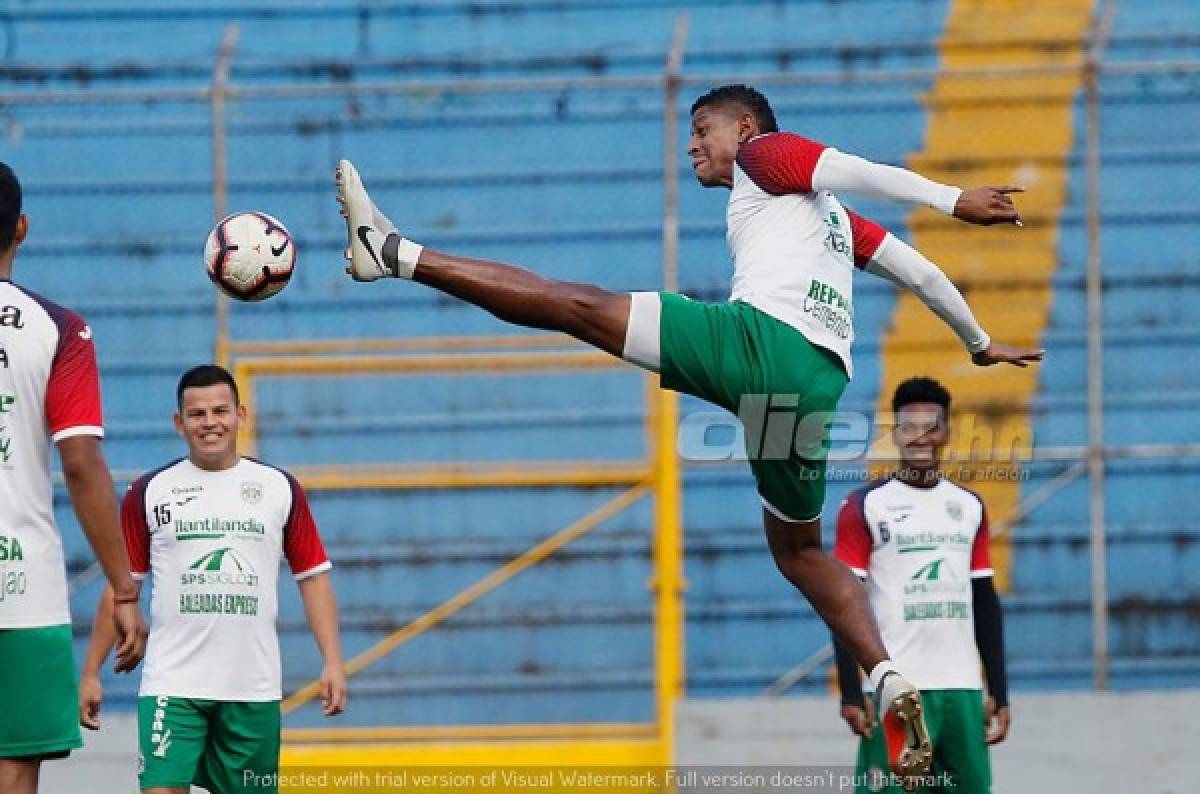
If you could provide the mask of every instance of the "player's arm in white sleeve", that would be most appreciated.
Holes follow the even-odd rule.
[[[814,190],[845,191],[866,197],[928,206],[947,215],[954,215],[956,205],[963,192],[960,188],[936,182],[907,169],[877,163],[831,148],[825,148],[814,169],[812,183]]]
[[[1009,195],[1023,190],[1016,186],[982,187],[965,190],[936,182],[909,170],[873,162],[838,150],[789,132],[776,132],[758,136],[740,146],[736,163],[763,191],[776,195],[821,191],[848,192],[867,197],[928,206],[964,221],[977,224],[1020,223],[1020,217]]]
[[[1023,192],[1022,188],[1014,186],[986,186],[966,190],[934,181],[907,169],[878,163],[831,148],[825,148],[813,169],[812,184],[814,190],[845,191],[866,197],[927,206],[963,221],[981,225],[1008,223],[1022,225],[1020,216],[1009,194]]]
[[[876,232],[874,239],[879,239],[879,226],[850,212],[855,237],[856,257],[863,262],[863,269],[912,292],[956,333],[976,364],[986,366],[998,363],[1008,363],[1022,368],[1043,358],[1045,350],[1017,347],[994,342],[978,322],[963,295],[941,269],[914,248],[886,231],[872,251],[864,251],[860,239],[871,240],[870,234],[859,231],[868,226]]]
[[[914,293],[925,305],[954,330],[970,354],[985,351],[992,340],[978,322],[962,294],[940,268],[902,240],[889,233],[863,269]]]

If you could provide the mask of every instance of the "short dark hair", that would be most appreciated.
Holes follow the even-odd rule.
[[[937,381],[928,377],[921,376],[908,379],[898,385],[892,399],[892,406],[893,412],[897,412],[904,406],[915,403],[933,403],[941,406],[948,417],[951,397],[948,391]]]
[[[0,251],[6,251],[11,247],[15,238],[16,226],[22,210],[22,193],[20,183],[11,167],[0,161]]]
[[[193,388],[203,388],[214,385],[225,384],[231,388],[236,404],[240,404],[240,399],[236,381],[227,369],[217,365],[207,364],[194,367],[183,374],[180,379],[177,388],[177,405],[181,410],[183,405],[183,394],[186,389]]]
[[[727,107],[736,105],[751,113],[754,117],[761,133],[778,132],[778,125],[772,108],[764,95],[752,87],[742,84],[731,84],[714,88],[697,99],[690,108],[692,116],[702,107]]]

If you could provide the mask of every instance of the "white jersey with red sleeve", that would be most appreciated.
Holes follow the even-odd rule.
[[[91,330],[78,315],[6,280],[0,280],[0,629],[60,625],[70,622],[62,539],[54,520],[50,469],[52,444],[75,435],[103,436],[99,379]]]
[[[972,492],[944,479],[932,488],[916,488],[889,477],[852,492],[840,507],[834,554],[864,580],[883,642],[898,668],[920,689],[982,689],[982,680],[975,638],[971,579],[994,575],[990,562],[987,515],[981,500]]]
[[[278,571],[284,558],[297,581],[332,568],[302,489],[293,477],[280,469],[249,459],[242,459],[232,468],[220,471],[202,470],[184,458],[142,477],[129,488],[122,505],[122,521],[134,578],[152,580],[150,632],[139,695],[163,695],[225,701],[273,701],[281,698],[281,664],[276,628]]]
[[[831,191],[813,189],[813,174],[827,147],[792,133],[779,132],[758,136],[741,146],[734,168],[734,182],[727,210],[727,237],[735,265],[731,299],[743,301],[798,329],[808,340],[837,354],[852,376],[851,347],[853,340],[852,274],[855,267],[862,268],[881,246],[887,233],[882,227],[845,209]]]

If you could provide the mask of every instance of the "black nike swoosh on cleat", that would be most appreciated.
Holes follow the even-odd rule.
[[[289,241],[285,240],[278,248],[272,246],[270,250],[275,257],[279,257],[288,247]]]
[[[371,227],[364,225],[360,225],[357,230],[357,234],[360,240],[372,258],[375,263],[382,271],[387,272],[387,268],[385,268],[374,251],[368,239],[367,233]]]

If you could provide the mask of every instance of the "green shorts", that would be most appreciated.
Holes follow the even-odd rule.
[[[660,356],[663,387],[702,398],[733,412],[743,421],[747,455],[762,500],[776,513],[791,521],[807,521],[820,516],[824,500],[829,419],[849,380],[840,358],[833,352],[813,344],[798,330],[744,302],[708,304],[670,293],[661,293]]]
[[[264,794],[276,792],[279,763],[281,714],[279,701],[257,702],[218,701],[164,696],[143,696],[138,698],[139,788],[167,787],[187,788],[193,783],[214,792],[257,792]]]
[[[35,628],[0,629],[0,663],[4,670],[5,712],[0,722],[0,758],[48,758],[63,757],[82,745],[79,723],[78,685],[73,652],[72,630],[70,624]]]
[[[926,723],[934,750],[930,784],[916,790],[925,794],[989,794],[991,782],[990,766],[983,714],[983,693],[979,690],[922,690],[921,695]],[[887,783],[887,751],[882,729],[877,726],[870,738],[861,740],[856,769],[856,794],[904,794],[903,789],[894,783]]]

